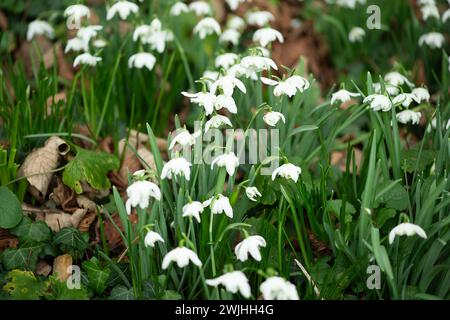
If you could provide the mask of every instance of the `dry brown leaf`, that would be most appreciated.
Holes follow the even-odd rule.
[[[88,232],[90,227],[95,220],[97,216],[97,213],[95,212],[89,212],[81,221],[78,227],[78,229],[82,232]]]
[[[0,252],[8,248],[16,248],[18,244],[18,242],[17,238],[11,235],[6,229],[1,229],[0,227]]]
[[[61,281],[66,281],[67,279],[71,274],[69,271],[69,267],[73,266],[73,261],[72,257],[68,254],[64,254],[55,258],[53,265],[53,275],[54,275]]]
[[[75,210],[73,214],[69,214],[64,212],[56,213],[45,213],[45,221],[52,231],[57,232],[63,228],[68,227],[72,227],[77,228],[82,220],[85,216],[88,210],[82,208]]]
[[[56,185],[52,192],[49,196],[49,199],[53,201],[55,205],[60,207],[66,212],[73,212],[80,207],[77,202],[77,196],[75,192],[71,189],[62,183],[61,177],[57,177]]]
[[[60,114],[61,114],[61,110],[55,110],[55,107],[53,106],[57,106],[60,101],[64,102],[65,104],[66,100],[66,93],[63,91],[58,93],[53,96],[48,97],[46,101],[47,112],[47,116],[51,116],[53,113]]]
[[[44,36],[36,36],[33,40],[33,42],[23,42],[20,47],[16,55],[16,61],[23,61],[25,68],[26,74],[31,77],[33,73],[33,63],[38,66],[40,61],[40,57],[39,50],[42,55],[49,50],[52,46],[52,42]]]
[[[44,260],[40,260],[37,262],[35,274],[43,276],[47,276],[51,273],[52,269],[52,266],[51,266],[46,262]]]
[[[4,30],[4,31],[8,29],[8,20],[6,16],[3,12],[4,11],[0,11],[0,29]]]

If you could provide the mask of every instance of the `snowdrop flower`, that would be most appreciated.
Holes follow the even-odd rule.
[[[436,129],[437,125],[437,119],[435,118],[434,117],[431,121],[431,127],[434,129]],[[443,128],[444,130],[448,130],[450,127],[450,118],[445,125],[445,129]],[[429,133],[431,130],[431,128],[429,127],[427,129]],[[443,124],[442,122],[442,127],[444,127],[444,126],[445,121]]]
[[[227,125],[231,127],[232,127],[232,124],[230,120],[226,117],[222,115],[214,115],[212,118],[205,123],[205,133],[211,128],[218,128],[223,125]]]
[[[392,104],[389,98],[383,95],[379,94],[373,94],[368,96],[363,100],[363,104],[368,102],[370,103],[369,107],[375,111],[380,111],[380,110],[384,112],[390,111],[392,107]]]
[[[450,9],[448,9],[443,13],[442,18],[442,22],[445,23],[446,23],[447,20],[450,20]]]
[[[202,78],[204,78],[212,82],[216,81],[219,78],[220,74],[218,71],[206,70],[205,70],[202,76]]]
[[[331,101],[332,106],[335,102],[339,102],[341,104],[347,102],[351,100],[351,97],[355,97],[359,96],[359,93],[353,93],[348,91],[344,89],[342,89],[332,94]]]
[[[186,180],[190,181],[190,167],[192,164],[188,162],[185,158],[181,157],[177,158],[172,159],[165,164],[164,165],[162,169],[161,175],[161,179],[172,179],[173,176],[177,176],[180,175],[184,176]]]
[[[211,8],[209,4],[203,1],[195,1],[189,4],[189,9],[194,12],[197,16],[208,15],[212,13]]]
[[[141,40],[144,44],[145,39],[152,31],[152,29],[150,25],[141,25],[137,27],[133,33],[133,41]]]
[[[267,57],[252,55],[251,56],[247,56],[241,59],[240,65],[249,74],[257,72],[259,72],[273,68],[274,70],[278,70],[277,66],[273,60]]]
[[[385,87],[387,92],[390,96],[395,96],[399,94],[399,88],[391,84],[387,83],[385,83]],[[377,93],[381,93],[382,88],[380,83],[373,83],[373,87],[375,92]]]
[[[89,42],[91,38],[93,38],[97,36],[99,31],[103,29],[103,26],[99,25],[91,25],[89,26],[83,27],[78,30],[77,33],[77,37],[84,40],[84,41]]]
[[[156,62],[156,59],[152,54],[144,52],[140,52],[131,56],[128,61],[128,67],[131,68],[133,67],[141,69],[145,66],[149,71],[153,70],[154,66]]]
[[[338,6],[350,9],[355,9],[357,3],[364,4],[365,4],[366,1],[364,0],[337,0],[336,3]]]
[[[238,260],[244,262],[248,259],[248,255],[252,256],[257,262],[261,261],[261,254],[258,247],[266,247],[266,242],[264,238],[258,235],[249,236],[235,246],[235,254]]]
[[[230,43],[235,46],[238,45],[240,36],[240,34],[237,30],[233,29],[226,29],[219,37],[219,42],[222,43]]]
[[[425,232],[420,226],[411,223],[405,222],[407,223],[402,223],[398,225],[391,230],[389,234],[389,243],[392,244],[396,236],[401,236],[405,235],[410,236],[417,235],[427,240],[427,236]]]
[[[253,42],[258,42],[262,47],[266,47],[268,44],[273,42],[277,40],[281,43],[285,42],[284,41],[283,35],[278,31],[272,28],[268,27],[269,28],[263,28],[256,31],[253,36]]]
[[[206,283],[210,286],[218,287],[220,284],[224,286],[227,291],[234,294],[239,291],[243,297],[248,298],[251,296],[251,290],[248,279],[243,272],[239,271],[233,271],[224,274],[214,279],[206,279]]]
[[[81,64],[85,65],[94,66],[99,62],[102,60],[102,59],[103,58],[94,56],[89,53],[86,52],[77,56],[74,61],[73,66],[75,67]]]
[[[121,20],[126,20],[128,16],[132,13],[137,14],[139,10],[139,8],[135,3],[128,1],[124,0],[120,0],[112,5],[107,11],[107,20],[111,20],[114,16],[118,14]]]
[[[417,101],[417,103],[421,103],[423,101],[429,102],[430,96],[429,91],[425,88],[419,88],[421,87],[413,89],[411,93],[415,96],[415,101]]]
[[[249,12],[246,16],[247,23],[250,25],[255,25],[259,27],[262,27],[275,19],[272,13],[271,13],[267,11],[258,11],[254,12]]]
[[[299,300],[299,297],[296,288],[293,284],[281,277],[274,276],[265,280],[260,286],[260,291],[262,292],[264,300]]]
[[[139,206],[141,209],[145,210],[149,205],[149,201],[150,197],[152,197],[159,201],[161,198],[161,193],[159,188],[156,184],[149,181],[136,181],[131,184],[127,189],[128,200],[126,202],[126,210],[129,215],[131,212],[131,208]]]
[[[173,33],[168,30],[163,30],[161,22],[159,19],[154,19],[150,25],[142,25],[136,28],[133,34],[133,40],[136,41],[139,39],[143,44],[150,44],[151,49],[159,52],[160,53],[164,52],[166,43],[173,40]]]
[[[256,202],[256,199],[255,199],[257,196],[260,197],[262,196],[258,189],[255,187],[247,187],[245,188],[246,196],[247,196],[249,200]]]
[[[189,8],[185,3],[181,2],[177,2],[171,7],[170,11],[170,15],[173,16],[178,16],[182,14],[182,13],[186,13],[189,12]]]
[[[215,62],[216,69],[221,67],[225,69],[227,69],[231,66],[235,64],[235,63],[238,59],[238,55],[234,53],[225,53],[216,57]]]
[[[431,32],[421,36],[419,39],[419,45],[422,46],[425,44],[431,48],[431,49],[435,49],[440,48],[442,47],[445,40],[443,34],[436,32]]]
[[[65,9],[64,13],[64,17],[68,17],[77,21],[77,22],[81,20],[81,18],[85,17],[89,18],[90,16],[90,10],[87,6],[80,4],[74,4],[76,5],[71,5]]]
[[[384,80],[388,83],[394,86],[403,86],[401,85],[406,84],[411,87],[415,86],[406,78],[406,77],[401,74],[397,72],[390,72],[385,75]]]
[[[297,91],[302,92],[307,89],[308,89],[310,85],[308,80],[300,76],[294,75],[283,81],[277,81],[263,77],[260,78],[262,82],[267,85],[275,86],[274,91],[274,96],[279,96],[285,94],[291,97],[296,94]]]
[[[227,109],[230,112],[234,114],[238,113],[237,112],[237,107],[233,97],[225,95],[222,94],[222,95],[217,96],[214,106],[216,110],[219,110],[223,108]]]
[[[211,92],[214,93],[218,90],[216,89],[222,89],[222,90],[225,95],[232,96],[235,87],[237,87],[241,92],[246,93],[246,89],[244,83],[243,85],[242,81],[232,76],[228,75],[221,77],[214,82],[211,86]]]
[[[233,218],[233,210],[229,201],[228,197],[221,195],[223,194],[218,194],[218,195],[207,200],[202,203],[203,207],[208,207],[209,205],[212,214],[219,214],[223,213],[230,218]]]
[[[408,107],[412,102],[414,100],[416,100],[416,96],[410,93],[401,93],[391,100],[394,105],[400,104],[404,107]]]
[[[177,134],[172,140],[169,146],[169,150],[172,150],[177,143],[184,147],[185,146],[191,146],[195,143],[195,139],[202,133],[200,131],[190,134],[188,130],[186,129],[179,129]]]
[[[242,30],[246,27],[245,21],[240,17],[235,15],[234,15],[230,17],[229,17],[226,24],[227,28],[237,30],[235,31]]]
[[[298,180],[299,176],[301,173],[301,168],[290,163],[286,163],[288,164],[284,164],[273,171],[272,176],[272,180],[275,180],[276,177],[279,176],[285,179],[290,179],[294,181],[296,183]]]
[[[35,36],[42,35],[46,36],[48,38],[52,39],[54,36],[54,30],[52,26],[48,23],[45,21],[39,20],[35,20],[30,23],[29,22],[27,33],[27,41],[31,41]]]
[[[164,242],[164,240],[159,233],[152,231],[148,231],[144,239],[144,245],[147,247],[154,247],[156,242],[159,241]]]
[[[74,52],[83,51],[88,51],[89,47],[87,42],[84,40],[77,37],[73,38],[68,40],[65,48],[64,53],[66,53],[70,51],[76,51]]]
[[[190,98],[190,102],[197,104],[205,109],[205,115],[209,115],[213,112],[214,108],[214,104],[216,100],[216,96],[213,93],[209,92],[201,92],[192,94],[187,92],[182,91],[182,95],[183,95],[189,98]]]
[[[431,5],[436,5],[435,0],[419,0],[417,1],[420,6]]]
[[[412,124],[419,124],[420,119],[421,117],[421,113],[419,112],[415,112],[411,110],[405,110],[396,114],[397,121],[401,123],[406,124],[410,122]]]
[[[362,42],[363,39],[365,35],[365,30],[360,27],[355,27],[351,29],[348,36],[350,42],[353,43],[358,42]]]
[[[263,121],[268,125],[272,127],[276,126],[276,124],[280,121],[278,120],[282,120],[283,123],[285,123],[285,118],[283,114],[279,112],[271,111],[269,112],[267,112],[263,117]]]
[[[422,5],[421,10],[422,16],[425,21],[432,17],[438,19],[440,18],[438,9],[436,5],[434,4],[428,4],[423,6]]]
[[[229,152],[221,155],[217,157],[212,161],[211,165],[211,169],[217,164],[218,167],[225,167],[227,172],[230,176],[234,175],[236,169],[239,165],[239,159],[233,152]]]
[[[105,40],[101,39],[97,39],[93,41],[93,46],[97,48],[102,48],[106,47],[107,43]]]
[[[196,266],[201,267],[202,263],[195,252],[185,247],[177,247],[166,254],[163,259],[162,266],[163,270],[167,269],[171,262],[175,262],[180,269],[186,266],[191,262]]]
[[[194,33],[199,35],[200,39],[205,39],[206,37],[207,36],[212,34],[215,33],[220,36],[221,30],[219,23],[213,18],[209,17],[207,17],[198,22],[193,31]]]
[[[247,0],[225,0],[232,11],[235,11],[241,3],[243,3]]]
[[[204,208],[203,204],[201,202],[197,201],[194,201],[184,205],[182,210],[183,212],[182,216],[185,217],[194,217],[200,224],[200,214],[203,212]]]

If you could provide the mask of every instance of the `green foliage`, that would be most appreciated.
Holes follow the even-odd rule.
[[[127,289],[125,286],[119,285],[115,287],[112,290],[108,299],[111,300],[134,300],[134,297],[133,292],[131,289]]]
[[[49,282],[45,281],[41,281],[35,277],[32,271],[12,270],[7,274],[6,279],[9,281],[3,286],[3,290],[5,291],[10,295],[11,299],[18,300],[37,300],[44,296],[49,286]]]
[[[61,251],[65,253],[69,253],[70,255],[76,259],[81,258],[84,254],[88,246],[88,235],[81,233],[78,229],[71,227],[67,227],[62,229],[54,235],[53,240],[53,244],[58,247]]]
[[[56,276],[49,276],[49,291],[46,297],[47,299],[56,300],[88,300],[88,295],[87,290],[82,285],[79,289],[75,288],[69,288],[66,282],[60,281]]]
[[[21,221],[22,217],[22,213],[21,204],[14,193],[10,191],[6,186],[0,186],[0,228],[10,228],[14,227]]]
[[[5,268],[9,270],[16,269],[34,270],[40,253],[44,245],[36,243],[25,243],[16,248],[10,248],[5,250],[2,254],[2,261]]]
[[[111,269],[107,266],[103,266],[100,262],[96,257],[92,257],[89,261],[84,261],[82,265],[84,270],[86,271],[89,282],[89,287],[94,291],[96,295],[101,295],[104,291],[106,289],[108,280],[111,274]]]
[[[37,242],[43,242],[49,240],[51,236],[51,231],[45,222],[41,221],[35,221],[37,222],[32,221],[29,217],[24,217],[18,226],[10,230],[10,233],[18,237],[20,241]]]

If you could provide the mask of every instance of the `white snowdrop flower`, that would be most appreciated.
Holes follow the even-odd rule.
[[[254,34],[252,39],[254,43],[255,42],[259,43],[262,47],[266,47],[269,44],[277,40],[281,43],[285,42],[284,41],[284,37],[279,31],[269,27],[266,28],[262,28],[257,30]]]
[[[409,81],[406,77],[401,74],[397,72],[389,72],[384,76],[384,80],[388,83],[394,86],[403,86],[401,85],[406,84],[411,87],[412,87],[415,85]]]
[[[192,94],[184,91],[181,94],[189,98],[191,102],[197,104],[205,109],[205,115],[209,115],[213,112],[214,108],[214,104],[216,100],[216,96],[213,93],[209,92],[201,92]]]
[[[357,4],[359,3],[361,4],[365,4],[366,2],[366,0],[336,0],[336,5],[338,5],[338,6],[350,9],[355,9]]]
[[[103,26],[99,25],[91,25],[89,26],[83,27],[78,30],[77,33],[77,37],[84,40],[84,41],[88,42],[93,38],[97,36],[99,31],[103,30]]]
[[[271,112],[267,112],[263,117],[264,122],[268,125],[272,127],[276,126],[277,122],[278,123],[281,119],[284,124],[285,122],[285,118],[283,114],[279,112],[273,111],[269,111]]]
[[[171,31],[162,29],[162,25],[160,20],[156,18],[152,21],[150,25],[144,25],[138,26],[135,30],[133,34],[133,40],[135,41],[140,40],[144,44],[149,44],[152,50],[156,50],[160,53],[164,52],[166,43],[173,40],[173,34]]]
[[[272,13],[271,13],[267,11],[254,11],[256,12],[251,12],[247,13],[246,18],[246,20],[249,25],[255,25],[259,27],[262,27],[266,25],[271,21],[275,19]]]
[[[233,53],[225,53],[216,57],[215,62],[216,69],[217,68],[222,68],[227,69],[233,65],[235,64],[235,63],[238,59],[239,58],[237,54]]]
[[[185,217],[191,217],[195,218],[199,224],[201,220],[200,218],[200,214],[203,212],[204,208],[203,204],[201,202],[197,201],[194,201],[184,205],[182,210],[183,212],[182,216]]]
[[[243,30],[246,26],[245,22],[241,17],[234,15],[233,15],[229,17],[226,24],[227,28],[236,30],[237,31]]]
[[[434,129],[436,129],[437,125],[437,119],[435,118],[434,117],[431,121],[431,127]],[[449,119],[446,124],[445,126],[445,130],[448,130],[450,127],[450,119]],[[444,123],[442,123],[442,127],[444,127]],[[432,130],[428,130],[429,132]]]
[[[207,279],[206,282],[209,286],[213,286],[216,287],[222,284],[228,292],[235,294],[239,291],[243,297],[248,298],[251,296],[251,290],[248,279],[243,272],[239,271],[233,271],[224,274],[214,279]]]
[[[85,52],[89,50],[89,47],[88,42],[87,42],[84,40],[77,37],[73,38],[68,40],[65,48],[64,53],[66,53],[70,51],[78,52],[81,51],[85,51]]]
[[[363,39],[366,33],[365,34],[365,30],[360,27],[353,27],[350,31],[348,37],[350,42],[353,43],[358,42],[362,42]]]
[[[156,184],[149,181],[136,181],[131,184],[127,189],[128,200],[126,202],[126,210],[129,215],[131,212],[131,208],[139,206],[143,210],[149,207],[149,201],[150,197],[152,197],[159,201],[161,198],[161,193],[159,188]]]
[[[380,111],[380,110],[384,112],[390,111],[392,107],[392,103],[389,98],[383,95],[379,94],[373,94],[368,96],[362,101],[365,103],[370,102],[369,107],[375,111]]]
[[[150,25],[141,25],[137,27],[133,33],[133,41],[137,41],[139,40],[143,41],[152,31]]]
[[[204,39],[209,35],[215,33],[220,36],[221,30],[219,23],[213,18],[211,17],[206,17],[199,21],[193,30],[194,34],[199,34],[197,35],[201,38],[199,39]]]
[[[261,261],[261,255],[259,247],[266,247],[266,242],[264,238],[258,235],[249,236],[236,245],[235,250],[235,254],[238,260],[244,262],[248,259],[249,253],[257,262]]]
[[[179,129],[181,130],[177,130],[177,135],[172,139],[170,144],[169,146],[169,150],[172,150],[177,143],[184,147],[185,146],[191,146],[195,143],[195,139],[201,134],[200,130],[192,134],[186,129]]]
[[[89,53],[86,52],[81,54],[76,57],[75,57],[73,65],[75,67],[81,64],[84,65],[94,66],[99,62],[102,60],[102,59],[103,58],[94,56]]]
[[[268,57],[269,57],[269,59],[271,54],[269,49],[264,47],[258,46],[253,48],[258,51],[259,51],[260,55],[264,57]]]
[[[435,0],[419,0],[417,1],[420,6],[431,5],[436,5]]]
[[[171,7],[170,11],[170,15],[173,16],[178,16],[182,14],[182,13],[186,13],[189,12],[189,8],[185,3],[181,2],[177,2]]]
[[[262,292],[264,300],[299,300],[298,293],[295,286],[291,283],[283,278],[276,276],[268,278],[260,285],[260,291]]]
[[[212,214],[218,214],[225,213],[229,218],[233,218],[233,210],[229,201],[228,197],[221,195],[223,194],[218,194],[218,195],[207,200],[202,203],[202,206],[205,208],[209,206]]]
[[[247,56],[241,59],[240,66],[249,74],[260,72],[272,68],[275,70],[279,70],[277,66],[273,60],[267,57],[252,55],[251,56]]]
[[[180,268],[186,267],[190,262],[199,267],[201,267],[202,263],[195,252],[185,247],[177,247],[166,254],[163,259],[162,266],[163,270],[167,269],[171,262],[175,262],[178,266]]]
[[[285,80],[277,81],[263,77],[260,78],[262,82],[267,85],[275,86],[274,91],[274,96],[281,96],[283,93],[291,97],[296,94],[297,91],[302,92],[307,89],[308,89],[310,85],[308,80],[300,76],[294,75]]]
[[[429,102],[430,97],[430,93],[429,92],[426,88],[418,87],[419,88],[414,88],[411,93],[415,96],[415,101],[416,99],[417,103],[421,103],[422,101]]]
[[[211,164],[211,168],[212,170],[215,164],[219,167],[225,167],[227,172],[230,176],[233,176],[237,167],[239,166],[239,159],[233,152],[230,152],[220,155],[213,160]]]
[[[246,76],[246,77],[256,81],[257,79],[258,81],[258,75],[254,72],[250,73],[252,72],[248,69],[243,68],[240,63],[238,63],[228,68],[230,69],[226,70],[226,74],[233,77],[237,77]]]
[[[223,108],[227,109],[230,112],[234,114],[238,113],[237,112],[237,107],[235,102],[232,96],[229,96],[221,94],[222,95],[217,96],[214,106],[216,110],[220,110]]]
[[[159,233],[152,231],[148,231],[144,239],[144,245],[147,247],[154,247],[157,241],[164,242],[164,240]]]
[[[415,112],[411,110],[405,110],[403,111],[402,111],[395,115],[398,121],[399,122],[405,124],[409,123],[418,125],[421,117],[421,113],[419,112]]]
[[[68,17],[75,20],[77,22],[78,22],[84,17],[89,18],[90,16],[90,10],[87,6],[80,4],[74,4],[76,5],[71,5],[65,9],[64,13],[64,17]]]
[[[209,70],[205,70],[202,76],[202,78],[204,78],[208,80],[212,83],[218,79],[220,75],[221,74],[217,71]]]
[[[432,4],[428,4],[423,6],[422,5],[421,10],[422,16],[425,21],[429,19],[430,18],[434,18],[438,19],[440,18],[439,11],[436,5]]]
[[[450,20],[450,9],[448,9],[443,13],[442,18],[442,22],[445,23],[448,21],[446,20]]]
[[[261,197],[262,196],[258,189],[256,187],[252,186],[253,187],[246,187],[245,190],[246,196],[247,196],[249,200],[256,202],[258,200],[254,199],[257,197]]]
[[[103,48],[107,46],[107,42],[105,40],[101,39],[97,39],[92,42],[94,43],[92,43],[95,48]]]
[[[400,91],[399,88],[391,84],[387,83],[385,83],[385,87],[387,92],[390,96],[394,96],[398,95]],[[381,93],[382,87],[380,83],[373,83],[373,87],[375,92],[377,93]]]
[[[222,115],[213,115],[205,124],[205,134],[211,128],[218,128],[223,125],[227,125],[231,127],[232,127],[232,124],[230,120],[226,117]]]
[[[148,69],[149,71],[153,70],[154,66],[156,62],[156,59],[152,54],[144,52],[140,52],[131,56],[128,61],[128,67],[131,68],[135,67],[136,68],[141,69],[144,67]]]
[[[298,180],[299,176],[301,173],[301,168],[290,163],[286,163],[288,164],[284,164],[273,171],[272,176],[272,180],[275,180],[276,177],[279,176],[285,179],[290,179],[294,181],[296,183]]]
[[[28,26],[27,33],[27,41],[31,41],[34,37],[39,35],[43,35],[50,39],[54,39],[54,30],[52,26],[48,23],[45,21],[39,20],[35,20],[31,22],[30,22]]]
[[[225,75],[216,80],[211,86],[211,92],[215,94],[218,89],[222,89],[222,90],[225,95],[232,96],[235,87],[237,87],[241,92],[246,93],[246,89],[244,84],[239,79],[229,75]]]
[[[238,10],[237,9],[241,3],[243,3],[247,0],[225,0],[232,11]]]
[[[107,11],[107,20],[111,20],[115,15],[119,15],[120,19],[125,20],[126,20],[131,13],[136,14],[138,13],[139,9],[139,8],[135,3],[128,1],[124,0],[120,0],[112,5]]]
[[[189,4],[189,9],[194,12],[196,16],[210,15],[212,12],[211,8],[209,4],[203,1],[195,1]]]
[[[410,93],[401,93],[392,99],[392,103],[395,105],[400,104],[404,107],[408,107],[413,101],[414,100],[415,102],[416,98],[415,95],[414,95]]]
[[[331,101],[332,106],[334,103],[338,102],[341,104],[349,101],[353,98],[351,97],[356,97],[360,95],[359,93],[353,93],[344,89],[342,89],[332,94]]]
[[[163,166],[161,174],[161,179],[172,179],[173,176],[177,176],[179,175],[184,176],[186,180],[190,181],[190,166],[192,166],[192,164],[182,157],[178,157],[170,160]]]
[[[411,223],[405,222],[407,223],[402,223],[398,225],[391,230],[389,234],[389,243],[392,244],[396,236],[404,236],[402,235],[410,236],[417,235],[427,240],[427,236],[425,232],[420,226]]]
[[[233,29],[226,29],[219,37],[219,42],[222,43],[230,43],[235,46],[238,45],[240,37],[240,33],[237,30]]]
[[[426,45],[432,49],[442,48],[443,45],[445,41],[443,34],[436,32],[431,32],[421,36],[419,39],[419,45],[421,46]]]

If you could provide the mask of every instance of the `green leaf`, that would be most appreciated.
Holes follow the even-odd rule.
[[[19,300],[37,300],[44,295],[47,290],[49,285],[49,281],[39,281],[31,271],[13,270],[8,273],[6,277],[10,281],[4,285],[3,290],[10,294],[12,299]]]
[[[108,171],[118,170],[119,166],[119,160],[113,155],[103,152],[97,152],[86,150],[75,146],[76,150],[76,157],[67,164],[63,173],[63,182],[77,193],[79,194],[83,192],[81,182],[84,181],[88,183],[91,187],[97,190],[110,189],[110,182],[107,176]]]
[[[49,299],[60,300],[88,300],[88,295],[87,291],[83,286],[78,289],[74,288],[72,289],[68,287],[67,283],[59,280],[54,276],[49,276],[50,286],[50,292],[51,292],[48,296]]]
[[[102,267],[99,260],[95,257],[93,257],[88,261],[84,261],[82,264],[83,268],[86,272],[88,277],[89,282],[89,286],[97,295],[101,295],[107,286],[107,282],[109,278],[111,273],[111,272],[108,266]]]
[[[7,249],[3,252],[2,259],[4,267],[9,270],[16,269],[22,269],[33,270],[35,269],[39,254],[42,250],[43,247],[42,244],[36,244],[28,243],[18,248],[11,249]]]
[[[29,217],[24,217],[18,226],[10,230],[10,233],[18,237],[21,241],[40,242],[44,241],[49,240],[51,235],[51,231],[45,222],[39,221],[33,222]]]
[[[130,289],[128,289],[124,286],[119,285],[119,286],[114,287],[111,292],[109,298],[109,300],[133,300],[135,299],[133,293],[134,292]]]
[[[427,166],[432,164],[432,163],[436,157],[436,152],[433,150],[421,150],[417,148],[407,150],[403,150],[402,155],[402,169],[408,172],[414,172],[417,165],[417,171],[420,172],[424,170]]]
[[[380,229],[384,224],[385,222],[392,218],[396,216],[397,212],[395,209],[389,208],[383,208],[377,212],[375,219],[377,225]]]
[[[387,180],[377,186],[377,190],[382,190],[388,188],[389,190],[381,194],[378,194],[376,198],[376,203],[377,203],[376,207],[381,203],[385,204],[386,208],[392,208],[400,211],[406,209],[408,206],[409,200],[409,196],[407,192],[403,186],[398,182],[394,183],[392,180]]]
[[[67,227],[62,229],[54,236],[53,243],[60,248],[61,251],[68,253],[75,258],[79,258],[83,256],[85,251],[88,246],[88,241],[78,229],[71,227]]]
[[[0,186],[0,227],[7,229],[15,227],[21,220],[23,216],[22,213],[21,204],[13,192],[11,192],[6,186]]]
[[[356,210],[353,205],[345,201],[343,203],[343,201],[339,199],[335,199],[333,200],[328,200],[326,206],[327,211],[332,212],[336,217],[340,218],[341,209],[345,204],[345,210],[344,214],[345,214],[344,222],[349,223],[351,223],[353,214],[355,214]]]
[[[162,300],[181,300],[182,298],[182,296],[177,292],[173,290],[165,290],[162,296],[161,297]]]

